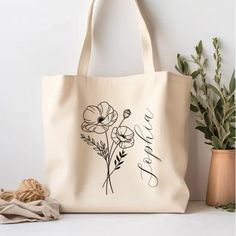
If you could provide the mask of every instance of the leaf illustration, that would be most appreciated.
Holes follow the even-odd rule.
[[[116,154],[116,159],[114,161],[115,166],[115,170],[121,169],[120,168],[123,163],[124,163],[123,159],[126,155],[127,157],[127,152],[126,154],[124,150],[123,150],[119,152],[119,156],[117,155]]]
[[[124,163],[124,161],[122,161],[118,164],[120,165]]]
[[[105,144],[102,141],[98,142],[97,142],[92,138],[88,135],[87,137],[83,134],[81,134],[81,139],[85,141],[89,146],[93,146],[93,150],[95,150],[99,156],[104,157],[102,158],[106,159],[108,154],[108,149],[107,149]]]
[[[119,163],[120,159],[119,158],[116,154],[116,158]]]

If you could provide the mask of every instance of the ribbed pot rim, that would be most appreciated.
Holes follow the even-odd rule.
[[[220,149],[216,149],[212,148],[212,152],[217,153],[235,153],[235,149],[225,149],[227,150]]]

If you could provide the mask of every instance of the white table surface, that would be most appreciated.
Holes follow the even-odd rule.
[[[62,215],[61,219],[57,221],[48,222],[16,224],[12,225],[0,225],[0,236],[65,236],[118,236],[171,236],[231,236],[235,235],[235,214],[227,212],[221,210],[206,206],[204,202],[194,201],[189,203],[188,209],[186,214],[70,214]]]

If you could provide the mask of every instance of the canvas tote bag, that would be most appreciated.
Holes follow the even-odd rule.
[[[165,71],[154,72],[151,40],[137,2],[132,0],[137,11],[142,40],[144,74],[118,77],[88,77],[88,68],[93,40],[92,35],[92,22],[94,2],[92,0],[88,22],[88,29],[82,51],[77,75],[67,75],[43,77],[43,108],[45,143],[45,181],[52,197],[60,201],[63,212],[184,212],[189,198],[189,192],[184,179],[187,164],[188,148],[188,125],[191,79]]]

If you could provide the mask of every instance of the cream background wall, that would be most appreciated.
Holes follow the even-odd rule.
[[[26,0],[0,0],[0,138],[0,188],[14,188],[24,178],[33,177],[42,181],[43,153],[41,106],[41,76],[57,74],[75,74],[86,25],[86,18],[89,4],[89,0],[42,0],[38,1]],[[176,54],[180,52],[187,55],[193,52],[193,46],[202,38],[209,57],[212,52],[211,37],[219,36],[223,44],[223,75],[228,82],[235,63],[234,57],[235,51],[235,0],[224,1],[220,0],[139,0],[150,28],[153,41],[157,65],[162,70],[175,71]],[[91,74],[104,76],[142,73],[141,50],[135,13],[132,7],[132,0],[98,0],[95,28],[95,43],[91,67]],[[190,157],[189,166],[186,178],[191,192],[191,199],[204,199],[205,195],[210,156],[210,147],[204,145],[203,136],[194,130],[194,119],[191,114],[190,147]]]

